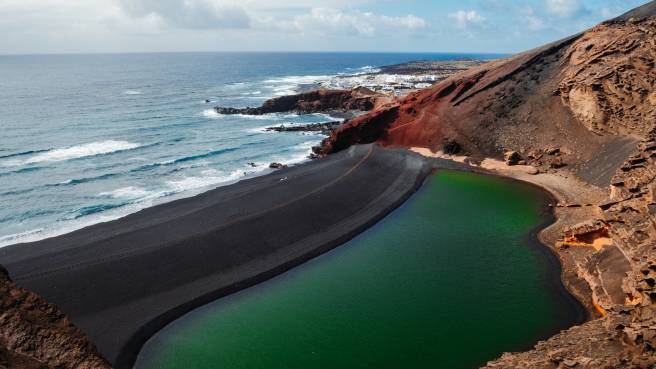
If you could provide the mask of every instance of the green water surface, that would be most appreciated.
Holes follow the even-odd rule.
[[[422,189],[405,204],[377,225],[346,244],[281,276],[198,309],[169,325],[147,343],[137,361],[137,369],[265,369],[408,368],[475,368],[505,351],[525,349],[537,340],[572,323],[572,306],[554,281],[548,256],[528,234],[546,219],[544,196],[533,187],[493,177],[461,172],[440,171],[429,179]]]

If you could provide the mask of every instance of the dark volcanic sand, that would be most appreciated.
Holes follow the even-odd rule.
[[[130,369],[144,341],[166,324],[195,307],[269,278],[337,246],[361,232],[398,206],[416,190],[430,171],[429,162],[415,154],[368,145],[356,147],[327,158],[214,190],[198,196],[154,207],[112,222],[92,226],[63,236],[28,244],[15,245],[0,249],[0,263],[6,266],[17,283],[38,293],[58,306],[73,318],[74,323],[87,333],[105,357],[118,369]]]

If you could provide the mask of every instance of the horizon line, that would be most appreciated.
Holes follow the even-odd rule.
[[[517,52],[480,52],[448,51],[314,51],[310,50],[304,51],[295,51],[247,50],[239,51],[235,50],[219,50],[215,51],[128,51],[106,52],[64,52],[42,53],[0,53],[0,57],[19,56],[58,56],[113,55],[132,55],[155,54],[249,54],[426,54],[445,55],[449,54],[464,55],[487,55],[506,56],[515,54]]]

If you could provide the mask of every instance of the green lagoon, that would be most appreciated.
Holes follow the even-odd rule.
[[[558,282],[559,272],[555,257],[535,239],[536,229],[550,219],[545,194],[532,186],[499,178],[455,171],[439,171],[431,177],[416,195],[374,227],[342,246],[278,277],[195,310],[167,326],[147,343],[137,360],[136,369],[323,369],[352,368],[395,369],[442,368],[446,369],[475,368],[507,351],[527,349],[537,341],[581,320],[581,308]]]

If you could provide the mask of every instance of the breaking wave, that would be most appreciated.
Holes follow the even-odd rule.
[[[12,166],[35,164],[35,163],[64,161],[74,159],[92,156],[108,154],[116,152],[134,149],[142,145],[125,141],[107,140],[63,148],[44,151],[33,155],[26,159],[9,161],[5,164]]]

